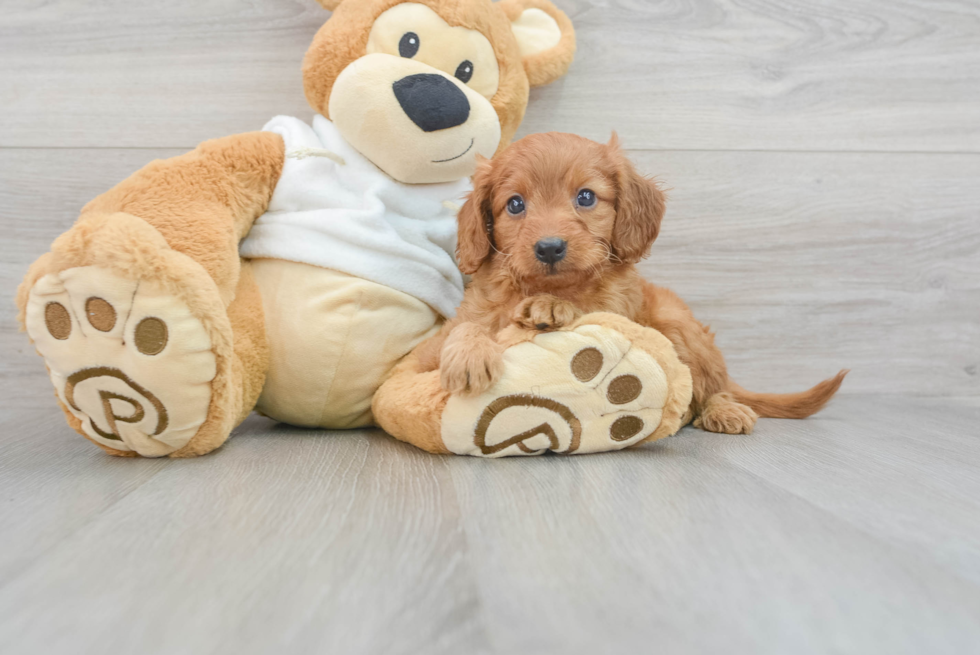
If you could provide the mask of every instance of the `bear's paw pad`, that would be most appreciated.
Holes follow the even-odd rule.
[[[660,425],[668,395],[668,376],[655,357],[633,344],[618,331],[589,323],[573,330],[542,334],[530,341],[508,348],[504,354],[504,374],[489,390],[477,396],[451,396],[442,415],[442,437],[446,447],[454,453],[490,457],[543,454],[548,451],[564,454],[580,454],[622,449],[648,438]]]
[[[31,290],[26,312],[26,329],[46,363],[59,399],[82,424],[84,434],[97,443],[118,451],[133,451],[148,458],[168,455],[187,444],[207,418],[211,397],[211,382],[216,374],[216,361],[206,329],[182,301],[153,282],[127,279],[100,267],[88,266],[68,269],[42,277]]]

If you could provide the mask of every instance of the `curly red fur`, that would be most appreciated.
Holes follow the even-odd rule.
[[[533,134],[515,143],[491,161],[482,160],[474,178],[474,189],[459,215],[458,259],[461,270],[474,276],[456,317],[418,351],[424,366],[431,371],[443,364],[442,380],[453,380],[453,392],[479,392],[491,384],[500,352],[481,343],[464,358],[458,355],[457,338],[450,339],[451,362],[443,348],[448,335],[461,327],[466,334],[493,335],[514,323],[529,329],[552,330],[570,322],[581,312],[615,312],[661,332],[673,343],[680,359],[691,369],[694,385],[692,412],[696,425],[714,432],[750,433],[758,416],[804,418],[820,410],[839,388],[846,371],[800,394],[758,394],[746,391],[730,380],[723,357],[709,329],[698,322],[684,302],[670,290],[642,280],[634,264],[647,255],[657,237],[667,201],[657,182],[639,174],[620,148],[615,134],[607,145],[566,133]],[[564,258],[553,264],[542,263],[535,255],[535,245],[545,238],[559,238],[567,244]],[[584,208],[575,201],[582,188],[595,192],[595,205]],[[522,199],[525,211],[513,216],[507,209],[508,201],[517,195]]]

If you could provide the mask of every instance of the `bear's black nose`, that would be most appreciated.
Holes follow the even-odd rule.
[[[567,250],[567,245],[566,241],[559,238],[552,237],[539,240],[535,245],[535,255],[538,260],[546,264],[552,265],[562,260],[566,256]]]
[[[393,83],[393,91],[404,112],[416,125],[426,132],[431,132],[450,128],[463,124],[468,119],[470,106],[465,94],[455,84],[445,77],[437,74],[416,74],[405,77]]]

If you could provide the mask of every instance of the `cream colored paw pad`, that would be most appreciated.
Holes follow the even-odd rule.
[[[152,282],[125,279],[99,267],[79,267],[42,277],[31,291],[26,313],[27,331],[45,360],[59,397],[82,424],[85,434],[96,442],[120,451],[133,451],[148,457],[167,455],[186,445],[205,421],[211,398],[211,383],[217,371],[209,337],[201,323],[182,302]]]
[[[531,341],[508,348],[504,354],[504,374],[488,391],[477,396],[451,396],[442,415],[442,439],[447,448],[454,453],[490,457],[541,454],[550,450],[562,454],[579,454],[622,449],[641,441],[652,434],[660,424],[668,394],[667,375],[656,359],[614,330],[590,324],[569,331],[540,334]]]

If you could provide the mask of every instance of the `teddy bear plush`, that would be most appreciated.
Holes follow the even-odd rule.
[[[333,13],[313,39],[303,65],[305,93],[316,114],[311,125],[291,117],[276,117],[262,131],[207,141],[187,155],[154,162],[85,206],[77,222],[31,267],[17,294],[21,320],[47,367],[69,425],[111,455],[185,457],[211,452],[253,410],[294,425],[340,429],[377,424],[429,451],[493,455],[611,449],[675,430],[683,412],[671,400],[684,394],[683,372],[669,346],[612,318],[591,318],[556,335],[514,335],[508,369],[491,398],[451,398],[413,369],[412,348],[432,334],[462,299],[464,281],[454,261],[456,212],[469,190],[477,156],[489,157],[509,143],[523,118],[530,86],[548,84],[565,73],[576,49],[572,24],[547,0],[320,0]],[[604,411],[597,386],[613,367],[646,372],[650,381],[640,402],[646,428],[631,433],[595,423]],[[539,369],[550,359],[568,361],[552,385],[569,387],[544,407],[519,400],[542,383]]]

